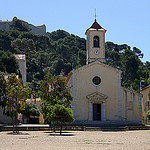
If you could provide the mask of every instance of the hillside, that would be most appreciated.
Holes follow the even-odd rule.
[[[66,75],[73,69],[80,67],[85,65],[86,55],[86,41],[85,39],[62,30],[58,30],[50,33],[48,31],[47,35],[39,35],[32,33],[29,29],[23,30],[17,28],[17,29],[13,26],[12,30],[8,31],[0,30],[0,71],[11,73],[10,72],[17,72],[16,67],[17,63],[12,59],[14,63],[11,63],[7,60],[9,56],[15,53],[18,54],[22,53],[26,54],[27,64],[27,79],[30,83],[33,79],[36,80],[42,80],[44,75],[50,72],[54,75],[59,75],[62,69],[63,69]],[[111,66],[122,70],[122,85],[138,92],[139,88],[139,84],[141,79],[146,80],[145,85],[147,85],[147,79],[149,78],[150,68],[150,62],[143,63],[140,59],[143,55],[142,51],[135,47],[132,48],[126,44],[120,45],[116,44],[112,42],[106,42],[105,46],[106,48],[106,63]],[[15,68],[11,71],[7,66],[11,66],[10,68]]]

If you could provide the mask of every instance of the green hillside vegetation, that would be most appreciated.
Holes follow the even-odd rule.
[[[58,30],[50,33],[48,31],[47,35],[38,35],[33,33],[20,21],[14,19],[11,24],[11,30],[8,31],[0,30],[0,71],[11,73],[9,72],[17,72],[16,66],[17,64],[11,54],[26,54],[27,66],[27,79],[30,83],[33,79],[37,81],[42,80],[44,76],[48,73],[55,75],[59,75],[62,69],[66,75],[73,69],[75,69],[85,65],[86,59],[86,41],[85,39],[62,30]],[[142,51],[135,47],[132,48],[126,44],[119,45],[112,42],[106,42],[106,64],[119,69],[122,71],[122,85],[132,90],[139,91],[140,80],[143,79],[145,80],[145,86],[148,84],[147,79],[149,78],[150,68],[150,62],[143,63],[140,59],[143,57]],[[4,57],[7,55],[11,57],[13,64],[8,61],[4,61]],[[5,67],[10,65],[11,71]]]

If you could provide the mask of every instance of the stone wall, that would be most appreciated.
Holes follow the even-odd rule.
[[[45,35],[46,33],[46,26],[44,24],[36,26],[32,25],[34,24],[29,24],[29,23],[22,20],[21,21],[30,28],[33,33]],[[7,30],[11,29],[10,28],[10,25],[8,25],[12,22],[10,21],[0,21],[0,29]]]
[[[11,124],[12,122],[11,118],[4,115],[3,116],[3,111],[0,107],[0,125],[1,123],[4,124]]]

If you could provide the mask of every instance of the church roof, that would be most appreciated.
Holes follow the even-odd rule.
[[[122,71],[110,66],[99,61],[94,61],[94,62],[87,64],[79,68],[75,69],[74,69],[69,73],[67,79],[66,80],[67,84],[71,78],[71,76],[72,76],[74,71],[78,71],[93,65],[97,64],[110,69],[119,73],[122,73]]]
[[[99,26],[99,24],[96,19],[95,19],[94,23],[91,25],[92,26],[87,29],[85,34],[86,34],[88,30],[93,29],[99,30],[100,29],[104,29],[106,31],[100,24]]]
[[[110,69],[115,71],[119,73],[122,73],[122,71],[113,67],[112,67],[97,60],[98,61],[95,61],[91,63],[85,65],[79,68],[73,70],[83,70],[81,69],[86,68],[93,65],[98,64],[102,66]]]

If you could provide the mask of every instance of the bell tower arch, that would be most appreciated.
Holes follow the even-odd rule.
[[[86,34],[87,39],[86,42],[86,64],[88,64],[95,61],[100,61],[104,63],[105,63],[105,34],[106,30],[100,26],[96,20],[95,18],[95,21],[90,28],[87,29],[85,34]]]

